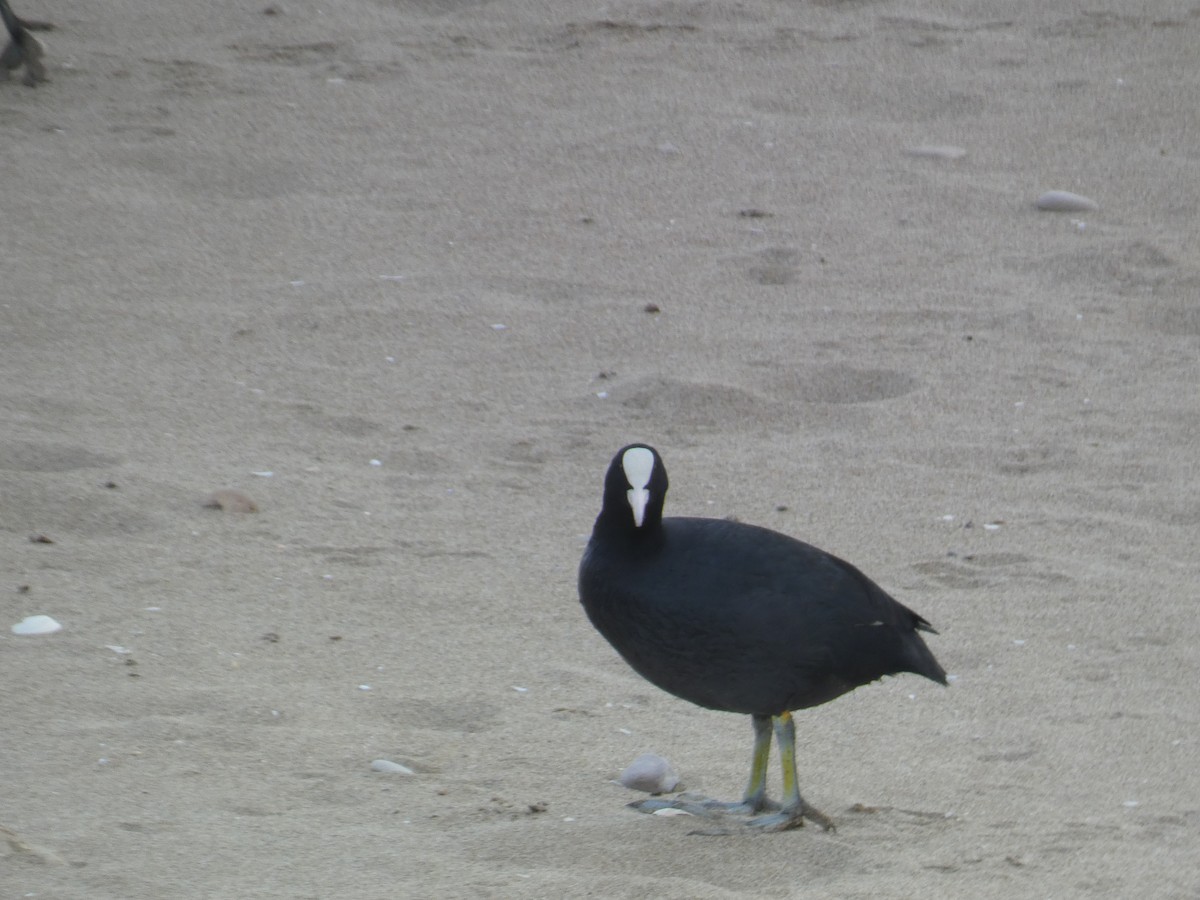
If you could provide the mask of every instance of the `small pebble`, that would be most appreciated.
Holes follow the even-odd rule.
[[[14,635],[33,635],[50,634],[62,630],[62,625],[50,616],[44,615],[31,616],[12,626],[11,630]]]
[[[386,759],[376,759],[371,762],[370,766],[373,771],[388,774],[411,776],[416,772],[405,766]]]
[[[1041,194],[1037,199],[1035,204],[1038,209],[1048,211],[1094,211],[1099,209],[1099,205],[1091,199],[1081,195],[1066,191],[1053,190]]]
[[[635,758],[621,773],[618,780],[624,786],[632,790],[638,790],[653,794],[673,791],[679,783],[679,777],[672,769],[668,760],[656,754],[644,753]]]
[[[206,508],[216,508],[225,512],[242,513],[253,513],[258,511],[258,506],[250,497],[238,491],[230,489],[220,489],[210,494],[203,504]]]

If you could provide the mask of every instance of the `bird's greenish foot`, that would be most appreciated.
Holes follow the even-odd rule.
[[[832,820],[822,812],[802,801],[799,808],[782,809],[778,802],[766,799],[757,802],[749,801],[721,801],[693,794],[682,794],[674,798],[654,797],[628,804],[630,808],[646,814],[656,814],[668,809],[705,819],[714,820],[729,816],[751,816],[744,825],[766,832],[777,832],[803,827],[806,821],[813,823],[825,831],[836,831]]]
[[[784,809],[768,815],[758,816],[747,821],[745,825],[768,832],[778,832],[803,827],[807,820],[818,826],[824,831],[831,832],[836,831],[836,827],[831,819],[820,811],[801,801],[800,808]]]
[[[713,817],[713,812],[708,806],[705,798],[695,797],[685,794],[672,798],[653,797],[643,800],[629,803],[628,807],[647,814],[657,814],[667,810],[674,810],[678,812],[701,817]]]
[[[628,805],[641,812],[653,814],[670,810],[710,819],[717,818],[725,814],[752,815],[745,825],[768,832],[776,832],[801,827],[809,820],[825,831],[835,831],[834,823],[828,816],[808,804],[799,793],[795,763],[795,727],[790,711],[776,716],[758,715],[751,716],[755,737],[750,779],[743,801],[733,803],[717,801],[693,793],[683,793],[672,799],[651,798]],[[784,800],[781,804],[766,798],[766,777],[772,732],[779,747]]]
[[[767,811],[776,811],[781,809],[780,804],[768,799],[733,801],[721,801],[692,793],[684,793],[672,798],[654,797],[628,804],[629,807],[643,813],[654,814],[666,810],[674,810],[696,816],[708,818],[715,818],[725,815],[753,815]]]

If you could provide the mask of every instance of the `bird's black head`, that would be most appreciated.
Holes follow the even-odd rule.
[[[631,444],[621,449],[614,457],[606,475],[602,510],[596,526],[612,531],[634,535],[657,533],[661,524],[664,501],[668,486],[667,474],[660,455],[654,448],[644,444]]]

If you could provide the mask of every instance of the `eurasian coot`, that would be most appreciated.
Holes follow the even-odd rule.
[[[702,707],[751,715],[755,734],[751,776],[741,804],[705,804],[749,812],[778,811],[750,819],[749,824],[775,831],[798,826],[807,818],[829,830],[833,822],[802,799],[797,784],[794,753],[795,731],[791,711],[819,705],[884,676],[910,671],[946,685],[945,673],[917,632],[936,633],[927,621],[895,600],[855,567],[819,549],[772,530],[733,521],[703,518],[662,517],[668,478],[659,453],[647,444],[632,444],[617,452],[606,475],[602,507],[579,569],[579,595],[592,624],[639,674],[668,692]],[[781,805],[767,799],[765,782],[773,730],[779,746],[784,797]],[[695,802],[650,800],[637,805],[646,812],[669,806],[694,810]]]

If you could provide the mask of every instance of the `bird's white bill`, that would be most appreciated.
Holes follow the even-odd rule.
[[[632,447],[623,454],[622,467],[630,488],[627,495],[636,526],[640,528],[643,524],[646,509],[649,499],[648,487],[654,466],[654,454],[647,447]]]
[[[646,509],[649,499],[649,491],[644,488],[631,488],[627,493],[628,500],[631,508],[636,526],[640,528],[643,524]]]

